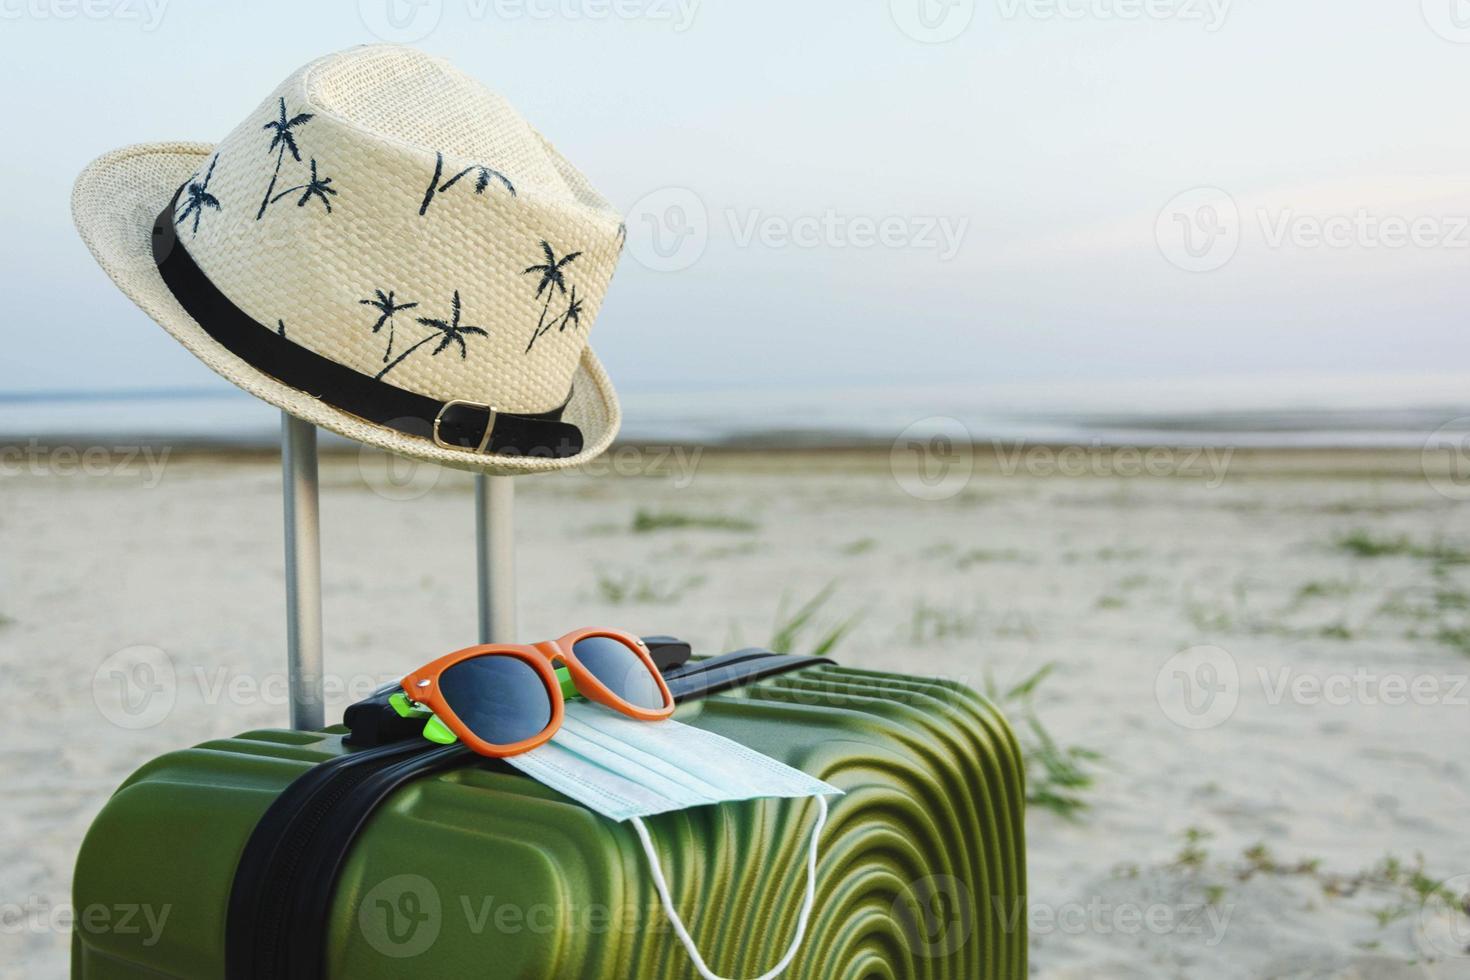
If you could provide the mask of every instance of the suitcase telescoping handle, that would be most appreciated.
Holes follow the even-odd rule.
[[[317,436],[315,426],[282,412],[282,447],[288,659],[291,728],[315,731],[325,726],[323,642]],[[515,635],[514,531],[513,526],[514,489],[511,477],[479,475],[475,476],[477,584],[480,642],[514,642]]]
[[[287,647],[291,726],[302,731],[325,727],[323,642],[321,586],[317,436],[315,427],[282,411],[282,458],[285,536],[285,569],[287,624]]]

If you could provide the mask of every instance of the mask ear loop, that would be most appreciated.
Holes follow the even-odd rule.
[[[640,817],[631,818],[649,862],[654,883],[664,911],[697,970],[704,980],[725,980],[711,971],[698,951],[695,942],[676,911],[656,852],[647,829]],[[817,820],[811,835],[805,895],[792,945],[774,969],[753,980],[775,980],[791,963],[804,940],[815,901],[816,869],[819,839],[828,817],[829,809],[825,796],[819,794],[816,798],[819,809]]]

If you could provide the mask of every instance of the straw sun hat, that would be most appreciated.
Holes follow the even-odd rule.
[[[566,160],[502,99],[451,66],[410,48],[372,45],[326,56],[292,74],[218,144],[166,143],[126,147],[95,160],[77,179],[72,202],[75,224],[97,261],[123,292],[210,368],[245,390],[306,421],[395,453],[467,469],[514,475],[575,466],[605,450],[619,426],[619,407],[608,377],[586,343],[625,237],[619,216]]]

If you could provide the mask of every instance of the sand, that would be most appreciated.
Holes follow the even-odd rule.
[[[521,633],[538,638],[588,623],[678,634],[706,652],[769,640],[783,599],[789,609],[833,586],[812,633],[861,615],[835,654],[845,664],[948,676],[1005,689],[1054,661],[1030,708],[1059,744],[1095,751],[1085,809],[1069,817],[1038,806],[1028,818],[1033,973],[1048,977],[1470,977],[1470,920],[1437,896],[1422,903],[1409,870],[1380,869],[1388,856],[1436,881],[1470,874],[1468,745],[1470,741],[1470,521],[1454,487],[1425,479],[1417,454],[1270,452],[1170,463],[1167,476],[1137,476],[1117,458],[1061,476],[1041,458],[984,458],[967,479],[896,480],[886,451],[669,456],[613,459],[603,474],[535,477],[518,483]],[[157,753],[285,720],[279,473],[272,459],[175,454],[156,469],[112,455],[88,473],[50,461],[0,475],[0,670],[8,703],[0,801],[0,976],[55,977],[67,972],[69,883],[74,853],[91,819],[121,778]],[[474,639],[471,483],[461,474],[423,470],[391,485],[382,457],[344,454],[323,463],[327,667],[342,689],[328,708],[334,721],[352,694]],[[638,513],[714,517],[713,525],[635,530]],[[133,689],[139,663],[156,667],[149,703]]]

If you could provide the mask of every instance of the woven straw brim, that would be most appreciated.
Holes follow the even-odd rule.
[[[610,380],[590,348],[585,350],[574,379],[573,396],[562,419],[579,427],[584,435],[584,449],[576,456],[562,459],[481,455],[442,447],[352,415],[262,373],[213,339],[179,304],[161,278],[152,256],[151,239],[154,220],[179,186],[202,165],[214,148],[206,143],[164,143],[126,147],[100,157],[81,172],[72,197],[73,217],[78,231],[99,264],[119,288],[164,329],[215,372],[251,394],[299,418],[348,438],[395,453],[466,470],[503,475],[525,474],[572,468],[604,452],[619,429],[620,411]]]

